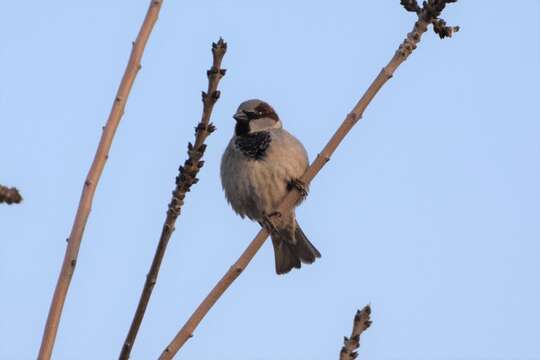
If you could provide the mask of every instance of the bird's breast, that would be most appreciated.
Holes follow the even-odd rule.
[[[255,220],[261,220],[263,213],[271,213],[279,204],[288,191],[287,186],[291,179],[298,178],[303,174],[308,165],[306,153],[301,144],[295,139],[290,142],[273,133],[261,132],[250,134],[255,136],[247,139],[243,137],[233,137],[223,156],[221,166],[221,178],[226,197],[235,211],[239,214]]]

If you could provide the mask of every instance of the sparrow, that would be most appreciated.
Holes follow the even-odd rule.
[[[284,274],[295,268],[301,268],[301,263],[310,264],[322,255],[308,239],[297,222],[294,208],[283,215],[274,211],[286,195],[294,186],[303,196],[295,205],[296,208],[307,193],[306,186],[299,179],[308,167],[308,156],[303,144],[283,128],[281,120],[275,111],[268,103],[258,99],[252,99],[241,103],[233,117],[236,121],[234,133],[222,157],[220,173],[222,185],[227,200],[235,212],[241,216],[256,221],[270,231],[275,257],[275,269],[277,274]]]

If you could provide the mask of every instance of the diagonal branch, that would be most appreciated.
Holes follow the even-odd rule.
[[[139,31],[137,38],[133,45],[130,57],[113,103],[112,108],[105,126],[92,164],[84,184],[78,208],[70,235],[64,259],[51,304],[38,357],[39,360],[47,360],[51,357],[63,307],[75,268],[84,230],[91,208],[95,191],[106,162],[111,145],[116,131],[125,109],[126,103],[136,76],[141,67],[140,63],[145,47],[158,16],[163,0],[151,0],[147,13]]]
[[[347,116],[318,156],[300,179],[303,183],[308,185],[328,161],[336,149],[355,124],[360,120],[366,108],[381,88],[392,76],[395,71],[408,57],[416,47],[430,24],[438,15],[433,11],[433,7],[424,6],[417,19],[412,30],[401,44],[388,64],[383,68],[362,97]],[[163,350],[159,360],[171,360],[178,351],[192,335],[195,329],[215,303],[246,267],[261,247],[268,236],[267,230],[262,228],[239,258],[218,282],[194,312],[167,347]],[[300,198],[300,194],[296,189],[287,194],[276,210],[281,213],[285,213],[295,205]],[[439,10],[441,1],[435,0],[430,0],[426,4],[439,6],[434,10]],[[446,2],[453,2],[456,0],[449,0]]]
[[[10,188],[0,185],[0,204],[5,202],[9,205],[13,204],[17,204],[21,202],[23,199],[19,192],[17,188],[14,187]]]
[[[370,319],[371,309],[369,305],[367,305],[361,310],[357,310],[356,314],[354,318],[352,332],[350,338],[344,337],[344,344],[340,352],[340,360],[352,360],[356,359],[358,355],[357,350],[360,346],[360,336],[365,330],[369,328],[372,322]]]
[[[195,129],[195,144],[188,143],[188,158],[179,169],[179,174],[176,179],[176,186],[172,194],[172,199],[169,205],[165,221],[152,263],[144,285],[134,317],[123,345],[119,359],[124,360],[128,359],[141,324],[154,287],[167,246],[173,231],[176,220],[180,213],[186,193],[190,191],[191,186],[199,180],[195,177],[204,164],[202,157],[206,148],[205,139],[215,130],[215,126],[209,122],[213,108],[221,93],[217,89],[220,80],[225,74],[226,70],[221,68],[222,59],[226,52],[227,46],[222,38],[216,43],[212,43],[213,65],[207,72],[209,82],[207,92],[202,92],[203,106],[202,119]]]

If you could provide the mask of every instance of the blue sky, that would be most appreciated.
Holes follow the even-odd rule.
[[[256,258],[204,320],[178,358],[190,359],[318,360],[336,358],[344,335],[349,334],[354,311],[371,302],[374,324],[363,336],[362,359],[449,360],[539,360],[540,352],[540,106],[540,0],[527,0],[513,6],[507,2],[461,1],[447,8],[445,19],[463,28],[453,39],[442,41],[430,32],[375,99],[358,124],[314,182],[308,199],[298,210],[299,223],[324,256],[317,263],[282,277],[274,275],[271,245],[266,243]],[[399,1],[275,2],[210,0],[202,2],[165,1],[99,185],[81,248],[77,270],[66,303],[54,354],[55,359],[109,359],[117,357],[128,327],[157,242],[176,174],[201,112],[200,91],[206,88],[205,71],[211,62],[210,43],[223,36],[230,46],[223,65],[228,69],[213,119],[219,130],[210,137],[200,181],[188,195],[131,358],[155,359],[207,292],[235,260],[257,231],[257,225],[237,217],[225,202],[219,180],[219,159],[233,131],[232,114],[240,101],[258,96],[274,105],[286,128],[302,140],[312,160],[414,24],[414,17],[400,8]],[[0,21],[0,183],[19,187],[25,199],[22,205],[0,207],[0,280],[3,285],[0,310],[0,359],[30,359],[35,357],[82,186],[148,0],[75,2],[58,0],[46,2],[5,2]]]

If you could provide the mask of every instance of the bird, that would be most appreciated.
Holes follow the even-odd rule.
[[[222,156],[220,170],[221,183],[227,200],[235,212],[241,216],[258,222],[270,231],[275,257],[275,270],[278,275],[287,273],[294,268],[299,269],[302,263],[312,264],[321,254],[308,239],[296,220],[295,208],[284,214],[277,213],[276,209],[284,197],[295,187],[302,195],[294,207],[298,206],[307,194],[307,186],[299,179],[307,169],[309,164],[307,151],[299,140],[283,128],[282,122],[272,106],[259,99],[251,99],[241,103],[233,117],[236,122],[233,135]]]

